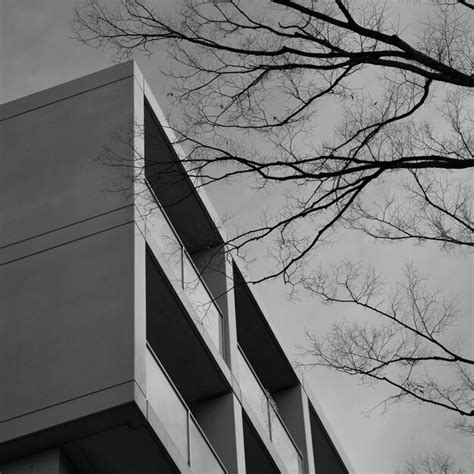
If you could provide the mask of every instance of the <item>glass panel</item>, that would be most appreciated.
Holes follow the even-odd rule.
[[[146,379],[147,385],[147,399],[157,416],[159,420],[166,429],[169,434],[180,451],[184,459],[188,459],[188,416],[186,407],[180,399],[160,367],[150,352],[147,350],[146,361],[146,365],[147,375]]]
[[[243,355],[238,350],[239,370],[239,380],[240,386],[253,411],[258,418],[268,434],[270,435],[268,405],[268,400],[266,395],[258,380],[256,378]]]
[[[287,469],[290,474],[298,474],[302,473],[302,459],[297,449],[293,443],[277,413],[277,408],[269,398],[265,392],[261,384],[253,372],[249,364],[239,348],[238,354],[239,368],[239,382],[242,390],[252,409],[259,419],[270,437]]]
[[[291,439],[285,429],[280,419],[276,413],[276,407],[271,406],[270,411],[270,415],[272,438],[272,443],[276,446],[278,453],[288,470],[289,474],[299,474],[302,472],[301,467],[301,458]]]
[[[184,290],[196,312],[198,318],[197,322],[205,328],[217,348],[221,351],[221,316],[212,300],[210,295],[200,278],[187,253],[185,251],[183,260],[184,274]]]
[[[182,247],[173,230],[162,211],[159,207],[153,206],[147,207],[146,228],[146,238],[149,239],[151,238],[161,251],[164,258],[168,264],[175,280],[181,287],[182,272],[181,265],[182,251]]]
[[[207,443],[202,434],[196,425],[195,421],[190,417],[190,447],[191,459],[190,466],[193,473],[198,474],[223,474],[225,472]]]

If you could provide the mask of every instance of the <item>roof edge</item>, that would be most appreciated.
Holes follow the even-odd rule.
[[[125,62],[81,77],[40,91],[8,102],[0,105],[0,122],[13,117],[68,98],[124,79],[135,75],[137,68],[134,60],[130,60]]]

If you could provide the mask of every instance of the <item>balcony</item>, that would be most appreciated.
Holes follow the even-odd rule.
[[[227,473],[189,409],[165,371],[151,347],[147,344],[146,362],[147,384],[147,397],[149,405],[149,420],[153,427],[153,414],[160,421],[182,456],[195,474],[223,474]]]
[[[221,354],[224,354],[223,327],[223,317],[221,311],[214,302],[213,297],[200,275],[186,249],[159,203],[152,189],[148,187],[149,195],[146,206],[146,240],[152,240],[166,260],[171,275],[168,275],[171,280],[182,288],[195,312],[193,318],[196,323],[206,330],[212,341]]]
[[[286,428],[279,415],[275,403],[272,399],[259,380],[239,346],[238,356],[239,370],[239,380],[241,388],[254,413],[264,428],[270,439],[275,446],[283,462],[287,468],[290,474],[303,474],[303,468],[302,456]]]

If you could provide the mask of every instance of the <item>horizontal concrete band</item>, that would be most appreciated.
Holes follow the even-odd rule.
[[[31,413],[20,415],[12,419],[0,421],[0,443],[4,442],[74,420],[89,415],[134,401],[136,389],[135,390],[136,382],[132,380],[112,387],[108,387],[52,406],[43,408]]]
[[[0,247],[0,266],[5,265],[54,248],[113,229],[125,224],[133,222],[134,214],[133,205],[129,205],[119,208],[66,225],[59,228],[49,230],[36,235],[28,236],[16,242],[5,244]]]

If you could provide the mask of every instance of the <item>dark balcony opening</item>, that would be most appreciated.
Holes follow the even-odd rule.
[[[190,255],[201,277],[204,281],[216,304],[224,316],[228,316],[228,299],[227,301],[229,283],[226,272],[226,260],[228,257],[223,247],[220,245],[218,246],[209,248]]]
[[[299,383],[291,365],[283,351],[260,308],[237,267],[234,264],[234,287],[236,314],[237,336],[238,342],[250,364],[264,387],[271,393],[295,386]]]
[[[229,393],[222,396],[193,404],[190,408],[193,415],[209,441],[224,466],[226,466],[229,472],[235,471],[232,467],[236,465],[237,428],[235,417],[235,405],[233,393]],[[210,470],[208,472],[215,472]]]
[[[128,426],[122,426],[63,444],[63,449],[78,474],[90,474],[98,472],[102,474],[127,474],[131,472],[157,472],[165,474],[176,474],[180,472],[169,458],[157,437],[152,434],[150,429],[145,426],[132,429]]]
[[[314,457],[315,469],[318,474],[348,474],[349,471],[346,468],[324,427],[321,421],[312,406],[310,406],[310,420]]]
[[[151,251],[148,248],[146,262],[147,340],[179,392],[189,407],[194,403],[228,393],[231,389],[193,321]]]
[[[148,103],[145,101],[144,113],[145,117],[144,139],[145,145],[145,178],[159,204],[165,213],[186,251],[201,275],[221,311],[226,314],[227,307],[222,297],[226,292],[221,289],[226,286],[225,275],[222,271],[222,256],[223,240],[206,208],[167,137]]]
[[[148,103],[145,100],[145,176],[189,253],[197,252],[224,243],[216,227],[205,206],[202,202],[192,182]]]
[[[255,432],[251,422],[244,416],[243,421],[245,457],[246,470],[247,474],[276,474],[280,472],[261,440],[258,434]]]
[[[241,349],[239,347],[239,371],[238,371],[240,387],[250,409],[255,417],[255,422],[259,424],[264,430],[275,447],[285,465],[292,474],[302,473],[302,465],[303,457],[301,451],[295,441],[287,427],[281,415],[279,401],[282,402],[281,406],[287,414],[289,410],[293,428],[299,428],[303,420],[301,418],[301,411],[295,402],[298,397],[293,397],[289,404],[287,400],[273,398],[260,382],[257,377]],[[299,390],[299,386],[294,389],[289,389],[285,391]],[[297,421],[293,423],[295,417]]]

